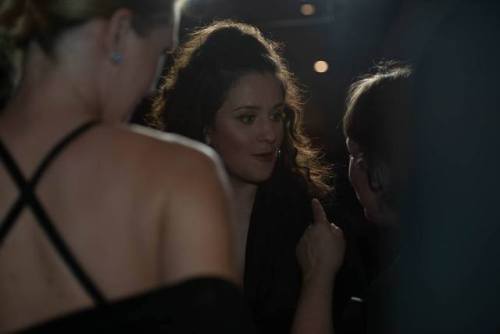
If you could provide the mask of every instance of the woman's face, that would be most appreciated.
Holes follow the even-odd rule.
[[[280,82],[272,73],[251,72],[240,77],[229,90],[221,108],[216,113],[213,128],[208,131],[207,141],[220,155],[231,177],[249,183],[258,184],[268,179],[271,175],[275,165],[279,149],[282,143],[284,134],[284,93]]]
[[[347,136],[346,144],[349,155],[349,164],[348,175],[357,197],[364,210],[364,214],[367,220],[377,223],[383,223],[384,220],[381,215],[378,197],[376,192],[370,187],[370,183],[368,175],[368,168],[362,151],[358,144]]]
[[[362,190],[365,185],[363,184],[365,171],[362,166],[362,153],[357,143],[347,137],[346,140],[346,145],[349,155],[349,160],[348,175],[351,185],[352,185],[357,197],[361,204],[365,209],[365,216],[366,214],[366,201],[363,195],[364,193]]]

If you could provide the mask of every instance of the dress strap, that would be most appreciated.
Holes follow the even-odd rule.
[[[78,127],[57,143],[49,152],[42,161],[29,181],[26,180],[12,156],[0,140],[0,157],[15,182],[21,193],[16,201],[5,217],[0,227],[0,247],[11,229],[22,210],[26,205],[30,208],[51,242],[73,274],[94,301],[95,305],[101,305],[105,303],[105,298],[82,268],[52,223],[50,218],[35,194],[36,187],[41,177],[55,158],[67,145],[93,126],[97,124],[95,120],[86,123]]]

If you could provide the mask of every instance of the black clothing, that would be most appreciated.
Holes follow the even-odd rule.
[[[25,333],[40,332],[64,332],[99,333],[105,331],[116,331],[152,333],[162,332],[167,333],[254,333],[253,326],[248,316],[239,290],[232,284],[220,279],[204,278],[190,280],[168,287],[158,289],[119,301],[106,304],[102,306],[81,311],[27,329]]]
[[[244,279],[244,293],[252,312],[259,333],[289,333],[295,314],[301,288],[301,272],[296,257],[296,247],[305,230],[313,221],[311,202],[312,198],[305,186],[292,176],[275,176],[271,184],[267,183],[260,186],[257,192],[251,218],[247,240]],[[346,272],[343,267],[338,274],[335,284],[335,293],[332,297],[333,313],[332,317],[338,318],[352,293],[352,271]],[[333,200],[330,196],[321,200],[327,215],[331,217]],[[335,327],[340,323],[337,319],[333,319]],[[291,192],[291,185],[296,185]]]
[[[260,333],[288,333],[292,323],[299,296],[301,284],[301,273],[296,257],[295,248],[304,231],[312,221],[312,214],[309,196],[298,192],[291,196],[284,194],[282,198],[271,200],[265,190],[259,189],[257,193],[249,227],[246,250],[244,285],[245,296],[249,304]]]

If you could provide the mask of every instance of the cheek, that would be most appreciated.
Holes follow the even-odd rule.
[[[130,97],[134,97],[137,103],[143,98],[149,94],[154,71],[151,67],[151,64],[145,62],[141,62],[139,66],[137,66],[133,73],[132,73],[128,79],[128,85],[134,88],[134,92],[129,94]]]
[[[149,87],[154,81],[155,77],[157,74],[160,69],[161,71],[160,65],[162,65],[161,60],[159,56],[155,54],[151,54],[146,57],[145,57],[143,66],[142,70],[144,78],[145,84]]]
[[[353,160],[354,159],[350,159],[349,164],[348,172],[348,176],[349,180],[357,195],[359,194],[359,181],[360,183],[359,176],[359,169],[358,171],[356,165]]]
[[[216,151],[221,155],[222,159],[226,162],[237,159],[240,154],[245,152],[248,148],[249,144],[249,139],[244,131],[239,131],[233,127],[222,124],[217,126],[217,130],[212,134],[211,139],[211,144]]]
[[[141,84],[142,88],[144,89],[144,93],[150,92],[155,89],[156,79],[159,75],[163,67],[163,62],[164,56],[156,48],[150,47],[149,44],[144,46],[139,55],[139,60],[136,69],[135,78],[131,79]]]
[[[351,183],[352,184],[353,182],[352,177],[354,165],[353,167],[353,159],[351,158],[349,159],[348,170],[348,176],[349,180]]]
[[[158,59],[156,63],[156,67],[154,71],[152,79],[150,80],[149,93],[152,95],[156,92],[161,75],[162,74],[165,63],[165,55],[161,55]]]

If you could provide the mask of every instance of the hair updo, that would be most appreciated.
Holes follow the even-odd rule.
[[[66,30],[95,18],[107,18],[120,8],[128,8],[134,13],[133,27],[139,34],[145,34],[156,24],[169,22],[172,15],[174,0],[166,1],[154,0],[28,0],[4,0],[0,8],[0,33],[9,37],[17,48],[25,48],[30,42],[35,41],[46,51],[50,51],[59,34]]]
[[[184,0],[1,0],[0,7],[0,108],[12,92],[15,73],[14,69],[18,69],[28,46],[32,43],[38,44],[45,53],[49,54],[53,51],[54,45],[60,35],[67,30],[93,19],[110,17],[115,11],[121,8],[128,8],[133,13],[132,26],[139,35],[145,35],[158,24],[168,24],[173,20]]]

